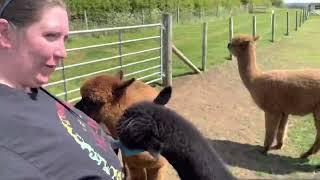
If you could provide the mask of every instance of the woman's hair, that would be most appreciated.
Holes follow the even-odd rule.
[[[26,27],[40,20],[42,11],[43,10],[54,7],[58,6],[63,8],[67,8],[63,0],[0,0],[0,9],[2,9],[4,5],[5,6],[2,12],[0,12],[0,17],[9,21],[18,27],[23,28],[21,27]]]

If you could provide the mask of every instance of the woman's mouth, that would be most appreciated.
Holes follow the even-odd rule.
[[[55,69],[56,65],[46,65],[46,67],[53,69]]]

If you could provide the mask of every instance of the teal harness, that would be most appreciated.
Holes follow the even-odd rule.
[[[114,140],[112,143],[114,146],[120,149],[123,155],[127,156],[131,156],[139,154],[145,151],[141,149],[130,149],[125,146],[120,140]]]

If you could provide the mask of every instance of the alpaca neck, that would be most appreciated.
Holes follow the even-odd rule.
[[[165,150],[161,153],[168,161],[172,165],[179,175],[181,179],[185,180],[189,180],[200,179],[199,177],[202,177],[201,180],[208,180],[213,177],[213,174],[210,166],[208,166],[209,162],[208,163],[209,159],[207,156],[207,159],[202,158],[204,153],[205,154],[209,154],[202,151],[202,155],[201,153],[193,152],[195,154],[190,154],[190,153],[186,151],[182,151],[182,149],[177,149],[180,147],[175,147],[174,149],[172,148],[168,148],[168,151]],[[211,169],[209,170],[205,170],[205,168]],[[193,156],[198,156],[196,157],[191,157]],[[184,148],[186,147],[182,147],[180,148]],[[203,165],[200,164],[203,163]]]
[[[238,61],[238,67],[240,76],[243,82],[248,89],[250,88],[254,79],[261,74],[261,72],[258,68],[256,64],[256,54],[255,47],[252,45],[248,47],[248,50],[242,53],[237,57]]]
[[[223,179],[227,180],[234,179],[226,168],[223,163],[218,157],[218,156],[211,147],[206,141],[205,139],[190,137],[188,135],[184,135],[185,140],[181,137],[176,138],[171,136],[172,142],[176,142],[172,148],[168,146],[162,150],[162,154],[175,169],[178,173],[181,179],[186,180],[196,180],[194,179],[202,180]],[[185,142],[188,144],[183,144],[178,142]],[[193,139],[194,141],[189,141]]]

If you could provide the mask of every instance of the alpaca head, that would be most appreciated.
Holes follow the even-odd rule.
[[[244,35],[240,35],[238,36],[233,38],[229,44],[227,46],[229,50],[234,56],[238,57],[245,52],[251,51],[250,50],[249,46],[254,46],[256,41],[261,37],[258,36]]]
[[[133,105],[126,109],[124,113],[120,119],[117,124],[117,131],[120,140],[124,145],[130,149],[142,149],[148,151],[154,155],[158,155],[162,148],[163,142],[159,130],[157,119],[155,117],[155,113],[166,104],[169,100],[171,96],[172,88],[170,87],[165,87],[154,100],[153,102],[140,102]]]
[[[119,104],[124,96],[125,96],[126,90],[135,80],[134,78],[126,81],[123,80],[123,72],[121,71],[114,76],[110,75],[99,75],[87,80],[80,89],[80,91],[82,98],[79,102],[75,104],[75,107],[94,119],[99,123],[105,121],[106,117],[104,117],[104,113],[100,113],[105,108],[111,108],[109,107],[119,108]],[[121,110],[113,110],[115,114],[110,113],[110,116],[115,116],[115,120],[118,113],[122,113]],[[111,124],[106,124],[113,135],[114,133],[111,127],[113,126],[114,122],[107,122]]]

